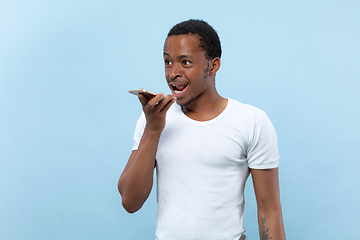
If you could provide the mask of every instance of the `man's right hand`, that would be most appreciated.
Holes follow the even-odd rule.
[[[165,120],[166,114],[171,105],[177,100],[171,95],[164,96],[164,94],[158,94],[150,100],[145,98],[142,94],[139,94],[139,99],[142,105],[146,118],[146,126],[137,150],[133,150],[130,156],[127,164],[119,179],[118,185],[118,189],[122,197],[122,203],[124,207],[128,212],[133,213],[140,209],[152,190],[154,169],[157,160],[155,160],[160,136],[165,126]]]
[[[176,98],[171,95],[164,96],[164,93],[160,93],[150,100],[144,97],[143,94],[139,94],[139,99],[142,105],[144,113],[146,117],[146,122],[147,120],[146,126],[147,130],[154,131],[162,132],[165,126],[165,122],[166,114],[171,105],[176,101]]]

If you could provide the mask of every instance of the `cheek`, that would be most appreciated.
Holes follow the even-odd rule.
[[[204,79],[205,76],[206,78],[206,75],[202,69],[198,70],[197,68],[195,71],[195,69],[192,71],[190,71],[186,74],[189,79],[193,82],[197,84],[201,84],[201,83]]]
[[[165,78],[168,79],[169,77],[169,71],[165,69]]]

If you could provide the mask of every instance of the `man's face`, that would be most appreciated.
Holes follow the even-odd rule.
[[[200,41],[198,35],[190,34],[184,35],[169,36],[164,45],[165,76],[168,84],[172,92],[172,95],[176,97],[179,105],[186,106],[202,95],[206,94],[210,86],[214,84],[210,76],[209,71],[210,63],[211,61],[206,58],[206,53],[200,47]]]

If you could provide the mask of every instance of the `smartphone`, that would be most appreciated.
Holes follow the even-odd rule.
[[[139,89],[141,90],[129,90],[128,92],[137,96],[138,96],[139,93],[143,94],[145,98],[149,99],[149,100],[156,96],[156,94],[144,89]]]

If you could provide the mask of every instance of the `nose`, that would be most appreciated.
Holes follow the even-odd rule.
[[[182,76],[181,69],[178,65],[179,64],[174,64],[169,70],[169,74],[168,72],[170,79],[175,79]]]

